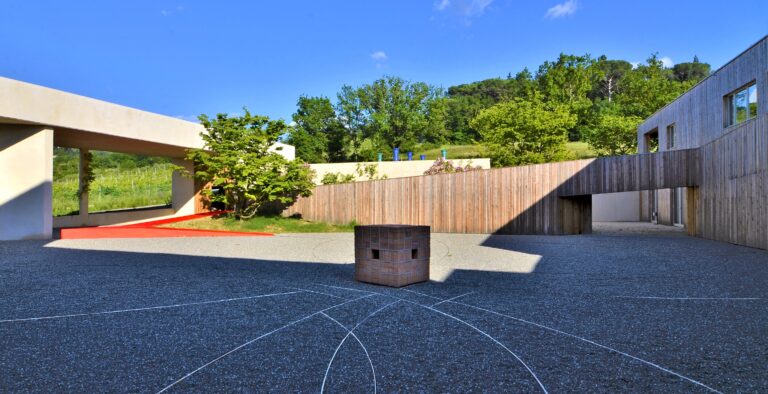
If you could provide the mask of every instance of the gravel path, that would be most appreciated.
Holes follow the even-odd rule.
[[[140,392],[239,391],[454,392],[673,391],[768,392],[768,252],[689,237],[678,231],[621,230],[605,227],[595,235],[554,237],[432,234],[432,281],[398,290],[353,282],[352,234],[304,234],[257,238],[121,239],[0,242],[0,391]]]

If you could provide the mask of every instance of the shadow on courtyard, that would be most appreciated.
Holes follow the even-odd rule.
[[[768,379],[755,372],[764,370],[768,315],[764,307],[768,266],[764,251],[686,237],[605,237],[593,235],[560,237],[530,236],[489,236],[482,245],[502,250],[543,256],[532,273],[457,269],[443,282],[428,282],[401,290],[355,283],[352,264],[284,261],[225,257],[72,249],[30,241],[0,243],[0,320],[118,310],[300,291],[263,300],[174,309],[161,312],[135,312],[0,324],[1,386],[18,392],[44,386],[65,390],[157,390],[209,359],[309,312],[322,309],[373,291],[427,305],[461,295],[460,301],[590,338],[697,378],[718,389],[768,387]],[[376,363],[381,390],[499,388],[533,390],[537,387],[486,337],[444,316],[404,303],[359,329]],[[500,317],[445,303],[438,309],[464,320],[516,350],[551,388],[613,391],[629,387],[640,390],[689,390],[689,383],[651,370],[615,353]],[[344,332],[322,319],[290,328],[287,333],[223,362],[183,389],[317,389],[326,362]],[[355,391],[368,390],[366,360],[349,349],[341,362],[352,380],[337,377],[333,387]],[[649,296],[752,296],[764,299],[750,302],[654,301],[616,297]],[[388,299],[384,297],[333,315],[350,328]],[[636,248],[657,247],[639,256]]]

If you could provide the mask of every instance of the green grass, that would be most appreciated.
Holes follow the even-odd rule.
[[[450,159],[466,159],[487,157],[484,147],[481,145],[444,145],[438,148],[430,149],[420,152],[413,152],[416,159],[422,154],[426,154],[428,160],[435,160],[441,156],[441,149],[447,149],[447,157]]]
[[[167,205],[171,203],[172,195],[171,187],[172,169],[171,163],[158,163],[149,166],[128,170],[115,168],[99,169],[94,169],[95,180],[91,184],[89,195],[89,212],[93,212],[161,205]],[[69,174],[64,176],[54,177],[53,188],[53,216],[60,216],[78,213],[79,208],[78,189],[78,176],[74,174]]]
[[[224,217],[195,219],[195,220],[173,223],[164,226],[162,227],[181,228],[186,228],[210,230],[220,230],[250,232],[285,233],[319,233],[342,232],[350,232],[354,231],[354,223],[343,225],[337,225],[321,222],[314,222],[296,218],[289,218],[277,216],[259,216],[246,220],[237,220],[231,217]]]
[[[420,154],[426,154],[428,160],[434,160],[441,156],[441,149],[447,149],[447,157],[450,159],[461,159],[489,157],[482,145],[477,144],[475,145],[444,145],[439,148],[431,149],[421,152],[414,152],[414,156],[418,158]],[[597,156],[595,152],[590,148],[586,142],[567,142],[566,148],[574,159],[579,159],[592,158]]]
[[[567,142],[567,149],[572,155],[575,159],[581,159],[592,158],[597,157],[597,155],[586,142],[575,141],[577,142]]]

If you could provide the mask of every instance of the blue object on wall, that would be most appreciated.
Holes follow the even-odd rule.
[[[443,159],[447,159],[447,150],[442,148],[441,153]]]
[[[394,148],[393,151],[393,161],[399,161],[399,148]]]
[[[426,160],[426,156],[425,154],[421,154],[420,156],[420,160]]]
[[[413,161],[413,153],[412,151],[408,151],[407,154],[407,160],[411,161],[412,159]]]
[[[383,155],[382,153],[378,153],[378,160],[379,162],[383,161]]]

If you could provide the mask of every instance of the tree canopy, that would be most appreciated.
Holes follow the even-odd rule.
[[[292,129],[288,141],[296,146],[298,156],[309,162],[329,162],[374,160],[379,152],[387,155],[395,146],[403,151],[435,148],[443,144],[482,144],[496,147],[503,145],[495,138],[499,133],[485,127],[501,127],[502,119],[495,123],[491,119],[503,113],[537,117],[541,109],[555,111],[546,119],[566,128],[566,138],[571,141],[584,140],[599,154],[634,153],[636,148],[634,127],[642,120],[677,97],[710,73],[710,66],[695,57],[692,62],[681,63],[667,69],[655,53],[645,63],[635,64],[624,60],[584,55],[560,54],[555,60],[543,62],[534,75],[526,68],[503,78],[493,78],[449,87],[445,89],[422,82],[413,82],[389,75],[360,86],[343,85],[333,101],[324,97],[301,97],[298,101]],[[560,154],[543,153],[535,158],[522,150],[512,150],[516,153],[499,154],[494,166],[543,160],[568,159]],[[524,134],[535,146],[552,135]],[[529,120],[528,129],[536,130],[535,124],[545,120],[543,115]],[[515,140],[506,144],[517,147],[527,146],[526,141]],[[525,129],[520,123],[515,128]],[[556,121],[553,116],[564,117]]]
[[[548,162],[560,160],[565,157],[565,145],[568,131],[576,124],[577,118],[570,110],[567,105],[543,101],[539,94],[529,99],[516,98],[510,101],[502,102],[482,111],[472,122],[473,126],[481,131],[483,139],[488,147],[493,161],[501,166]]]
[[[232,208],[236,218],[247,218],[252,216],[267,203],[291,204],[299,196],[309,196],[313,187],[311,170],[300,159],[292,161],[287,160],[280,155],[269,151],[270,147],[288,130],[288,126],[281,120],[274,121],[264,116],[252,115],[246,109],[244,115],[231,117],[226,114],[218,114],[213,120],[203,114],[199,118],[206,131],[200,134],[204,142],[204,148],[189,150],[187,156],[195,165],[194,174],[187,174],[205,182],[210,182],[214,189],[206,189],[202,191],[214,202],[221,202]]]

